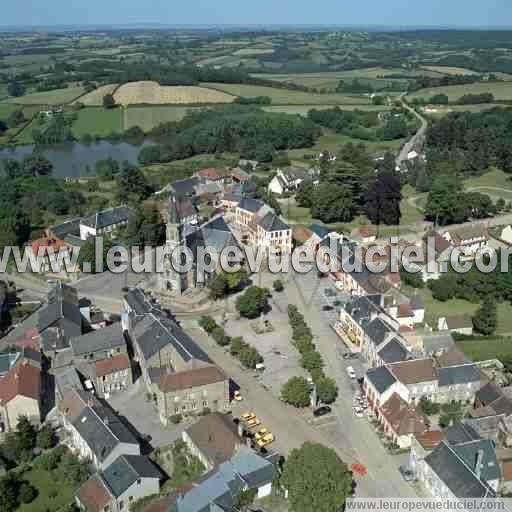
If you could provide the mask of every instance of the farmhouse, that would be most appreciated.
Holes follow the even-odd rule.
[[[308,178],[309,176],[308,172],[301,168],[294,167],[284,170],[279,169],[268,185],[268,191],[276,194],[281,195],[287,192],[292,192],[296,190],[304,180]]]
[[[466,335],[472,335],[473,331],[473,325],[471,317],[467,315],[451,315],[447,316],[438,318],[438,331],[448,331],[452,333],[456,333]]]
[[[462,255],[469,257],[474,257],[477,251],[487,247],[489,239],[489,235],[485,226],[478,224],[468,224],[456,229],[448,230],[442,234],[442,237],[449,242],[460,251]]]

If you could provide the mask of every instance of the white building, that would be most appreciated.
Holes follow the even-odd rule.
[[[134,215],[133,210],[126,206],[120,206],[101,211],[87,218],[81,220],[80,225],[80,237],[82,240],[86,240],[90,237],[94,237],[104,235],[113,235],[116,230],[127,225],[129,221]]]

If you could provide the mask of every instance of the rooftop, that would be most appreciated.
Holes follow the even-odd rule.
[[[70,342],[74,355],[79,356],[100,351],[109,351],[119,347],[124,347],[126,343],[120,321],[109,326],[95,330],[89,333],[71,339]]]
[[[127,206],[119,206],[100,211],[93,215],[82,220],[80,224],[96,229],[101,229],[124,222],[127,222],[134,214],[133,210]]]
[[[386,366],[381,366],[373,369],[369,369],[366,374],[368,380],[369,380],[379,393],[383,393],[393,385],[396,381],[396,379]]]
[[[424,359],[418,359],[391,364],[387,366],[399,382],[407,385],[423,382],[437,381],[437,376],[433,359],[429,358]]]
[[[159,389],[165,393],[180,390],[206,385],[227,380],[227,377],[218,366],[211,365],[201,367],[176,373],[167,373],[161,376],[159,384]]]
[[[95,371],[97,377],[102,377],[117,372],[129,369],[131,368],[131,364],[128,355],[124,354],[121,354],[116,356],[99,361],[95,362]]]

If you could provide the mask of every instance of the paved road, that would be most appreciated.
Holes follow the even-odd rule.
[[[418,113],[405,102],[403,95],[399,97],[403,107],[411,113],[420,121],[421,125],[417,132],[414,135],[402,148],[396,160],[396,165],[401,165],[407,158],[408,153],[413,150],[416,146],[421,145],[424,139],[428,125],[428,123],[426,119]]]

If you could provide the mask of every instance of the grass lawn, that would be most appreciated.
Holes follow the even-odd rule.
[[[70,486],[65,482],[56,480],[51,473],[43,470],[33,468],[29,471],[23,474],[23,478],[31,483],[38,491],[38,496],[31,504],[22,504],[17,510],[17,512],[40,512],[55,511],[67,504],[72,502],[76,490]]]
[[[115,132],[123,132],[123,113],[121,108],[111,109],[107,110],[100,107],[87,107],[78,111],[78,118],[73,124],[72,130],[75,137],[80,138],[87,134],[94,136],[105,136]]]
[[[281,106],[270,106],[262,107],[263,111],[291,114],[297,114],[306,116],[309,111],[313,109],[322,110],[333,108],[333,105],[285,105]],[[386,106],[364,105],[346,104],[342,106],[343,110],[349,110],[374,111],[379,112],[389,110],[392,108]]]
[[[496,100],[512,100],[512,83],[508,82],[482,82],[484,83],[479,83],[440,87],[422,89],[412,94],[407,96],[408,101],[414,98],[423,98],[427,99],[437,94],[446,94],[451,102],[457,100],[461,97],[467,94],[479,94],[488,92],[493,94]]]
[[[510,357],[512,354],[512,340],[508,339],[498,339],[494,340],[490,339],[486,339],[481,341],[474,340],[466,341],[458,341],[457,344],[458,348],[464,352],[469,358],[475,361],[483,361],[496,358],[500,360]]]
[[[19,109],[20,108],[15,105],[9,103],[4,102],[0,103],[0,120],[4,121],[8,118],[11,113]]]
[[[162,123],[173,121],[180,121],[192,107],[172,106],[149,106],[139,107],[131,106],[123,110],[124,120],[124,128],[128,129],[134,126],[139,126],[144,132],[148,132],[153,128]]]
[[[493,187],[507,189],[512,191],[512,184],[511,175],[497,169],[494,169],[478,177],[469,179],[464,182],[465,188],[488,187]]]
[[[57,105],[69,103],[76,99],[83,94],[84,91],[82,87],[67,87],[69,88],[60,89],[44,92],[37,92],[16,98],[10,98],[7,102],[23,105]]]
[[[420,68],[428,71],[437,72],[442,74],[453,75],[473,75],[478,74],[477,72],[469,69],[457,67],[441,66],[423,66]]]
[[[368,96],[353,96],[337,94],[317,94],[300,91],[294,91],[283,89],[278,89],[270,87],[249,85],[245,84],[230,84],[207,83],[199,85],[206,87],[219,90],[236,96],[247,97],[267,96],[271,98],[273,105],[336,105],[353,104],[370,105],[370,100]]]

